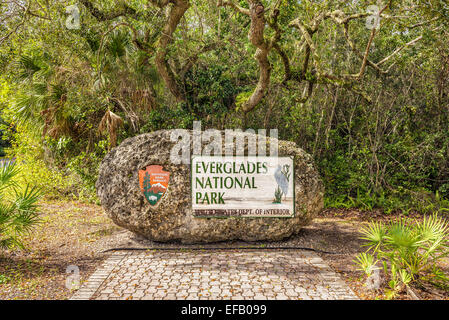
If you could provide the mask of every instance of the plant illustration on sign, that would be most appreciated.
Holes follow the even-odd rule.
[[[278,185],[276,189],[275,190],[274,196],[275,198],[273,202],[274,203],[280,204],[282,201],[282,197],[283,195],[285,200],[286,199],[288,191],[289,183],[291,174],[290,171],[290,166],[285,164],[282,168],[279,164],[274,174],[275,179]]]
[[[164,195],[168,187],[169,177],[170,173],[162,170],[162,166],[154,165],[150,165],[144,170],[139,170],[139,180],[141,189],[144,195],[148,202],[152,205],[155,206]]]

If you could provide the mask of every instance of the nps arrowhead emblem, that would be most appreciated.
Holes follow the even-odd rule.
[[[150,165],[143,170],[139,170],[139,181],[141,190],[149,203],[154,207],[164,195],[166,192],[168,187],[170,174],[169,172],[163,170],[163,167],[159,165]]]

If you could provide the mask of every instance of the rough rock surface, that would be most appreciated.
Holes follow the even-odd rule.
[[[192,216],[191,201],[190,165],[174,164],[170,161],[170,152],[175,143],[170,140],[171,130],[162,130],[129,138],[108,153],[101,164],[97,184],[97,193],[107,214],[116,224],[154,241],[167,241],[178,240],[185,243],[210,242],[239,239],[247,241],[270,240],[280,240],[297,233],[315,217],[323,208],[323,184],[313,164],[312,157],[291,142],[279,140],[279,156],[295,156],[295,202],[296,212],[294,218],[230,218],[226,219],[208,218],[196,218]],[[165,170],[171,172],[169,186],[163,199],[154,207],[149,205],[140,189],[138,171],[149,165],[162,165]],[[275,140],[267,137],[267,144]]]

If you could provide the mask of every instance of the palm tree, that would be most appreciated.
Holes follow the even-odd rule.
[[[29,232],[39,221],[37,203],[41,195],[40,189],[27,185],[21,191],[16,179],[19,172],[14,161],[5,161],[0,163],[0,248],[7,249],[16,246],[20,248],[25,248],[20,239],[22,235]]]

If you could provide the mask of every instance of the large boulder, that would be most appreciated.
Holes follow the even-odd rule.
[[[173,163],[170,159],[170,152],[175,143],[171,141],[172,130],[162,130],[129,138],[106,155],[100,167],[98,180],[96,184],[98,196],[108,216],[118,225],[154,241],[167,241],[178,240],[185,243],[211,242],[229,240],[255,241],[260,240],[280,240],[297,233],[313,219],[323,208],[323,184],[313,164],[312,157],[294,144],[296,143],[278,140],[279,156],[294,156],[295,182],[295,216],[291,218],[229,218],[225,219],[209,218],[197,218],[192,215],[191,182],[190,165]],[[139,171],[150,165],[160,165],[170,173],[169,186],[163,199],[155,206],[149,205],[142,192],[139,183]],[[276,141],[267,137],[268,145]],[[191,136],[193,131],[187,131]]]

